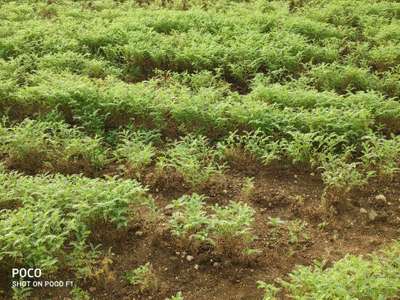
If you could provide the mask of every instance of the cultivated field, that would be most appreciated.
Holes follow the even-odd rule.
[[[192,0],[0,1],[0,299],[141,299],[168,300],[377,299],[400,299],[400,2],[396,0]],[[53,288],[12,287],[12,281],[35,281],[28,278],[13,277],[12,268],[36,268],[42,271],[41,280],[73,282],[72,286]]]

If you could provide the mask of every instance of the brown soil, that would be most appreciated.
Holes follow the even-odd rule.
[[[240,200],[249,202],[257,211],[255,229],[255,233],[258,237],[255,247],[261,250],[261,254],[250,261],[238,261],[230,257],[217,256],[209,249],[203,249],[197,253],[191,253],[177,248],[176,243],[164,228],[162,221],[155,227],[130,226],[127,230],[119,231],[107,226],[94,228],[91,240],[94,244],[100,243],[105,256],[110,250],[113,254],[108,258],[113,262],[107,264],[99,278],[77,284],[91,294],[94,299],[164,299],[182,291],[185,300],[236,299],[261,299],[263,293],[255,287],[257,280],[272,282],[278,278],[286,278],[287,274],[298,265],[310,265],[315,260],[325,260],[327,266],[348,254],[364,255],[378,249],[382,246],[399,237],[400,213],[400,178],[393,182],[370,184],[367,189],[355,192],[343,199],[336,207],[335,213],[327,215],[321,211],[320,202],[323,186],[319,176],[302,169],[287,168],[251,169],[245,170],[238,168],[226,172],[223,178],[216,178],[200,189],[194,190],[184,184],[180,176],[169,176],[161,180],[149,176],[144,178],[145,183],[150,185],[150,190],[160,208],[165,207],[171,200],[188,193],[195,192],[207,195],[209,204],[226,204],[231,200]],[[124,278],[124,273],[150,261],[159,281],[158,290],[150,293],[139,293],[135,287],[128,284]],[[286,227],[273,228],[269,223],[269,217],[278,217],[285,221],[303,220],[307,225],[297,234],[298,242],[290,242],[289,232]],[[69,299],[69,290],[64,288],[36,290],[32,299]],[[249,199],[244,199],[241,190],[245,176],[254,176],[255,190]],[[58,280],[74,278],[72,274],[61,272],[54,277]],[[3,277],[0,281],[1,286],[5,287],[9,278]],[[377,194],[385,194],[386,200],[380,198],[376,199]],[[190,262],[186,259],[187,254],[195,258]],[[369,215],[372,210],[378,215],[373,218]]]

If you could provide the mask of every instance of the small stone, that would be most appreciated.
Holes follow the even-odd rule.
[[[199,265],[197,263],[194,267],[194,269],[198,270],[199,269]]]
[[[189,255],[187,257],[186,255],[186,260],[189,262],[193,260],[195,258],[193,256]]]
[[[370,221],[374,221],[378,216],[377,212],[376,211],[372,209],[368,214],[369,219]]]
[[[213,267],[219,267],[220,265],[220,263],[216,262],[214,262],[213,265]]]
[[[386,202],[386,197],[382,194],[380,194],[376,196],[375,199],[375,200],[379,201]]]
[[[360,213],[365,214],[369,213],[368,212],[365,208],[360,208]]]
[[[227,194],[228,192],[225,188],[223,191],[224,194]]]

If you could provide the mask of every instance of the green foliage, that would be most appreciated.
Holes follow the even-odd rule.
[[[252,231],[252,225],[254,221],[254,217],[255,213],[254,209],[246,204],[231,201],[228,206],[222,207],[218,206],[218,204],[212,207],[212,214],[209,223],[209,230],[212,242],[216,247],[217,251],[223,254],[231,252],[235,253],[250,254],[258,251],[250,248],[255,238],[255,236]]]
[[[399,244],[395,243],[392,247],[390,247],[381,253],[374,254],[366,258],[349,255],[337,262],[330,268],[325,269],[323,264],[317,264],[311,267],[307,267],[301,266],[291,273],[289,281],[281,281],[281,284],[293,299],[390,299],[397,296],[400,289],[399,272],[400,268],[399,253]]]
[[[172,209],[173,213],[169,221],[171,233],[177,237],[178,241],[186,247],[190,247],[195,250],[203,244],[210,244],[214,246],[217,253],[221,255],[225,255],[230,252],[236,255],[246,255],[255,252],[250,248],[255,237],[252,232],[252,225],[254,221],[255,210],[248,205],[238,202],[231,202],[229,205],[222,207],[215,205],[211,208],[211,212],[207,213],[206,207],[204,201],[204,196],[194,194],[190,196],[186,195],[174,201],[168,208]]]
[[[137,268],[126,273],[125,276],[128,282],[132,285],[138,286],[140,292],[151,291],[152,291],[156,290],[158,285],[157,279],[152,266],[149,262]]]
[[[117,146],[116,150],[113,153],[118,162],[122,162],[127,163],[129,168],[135,171],[140,171],[151,163],[155,155],[156,150],[153,144],[155,140],[159,139],[159,134],[152,132],[138,131],[132,132],[129,130],[123,130],[119,136],[120,142]]]
[[[91,298],[88,292],[78,287],[73,287],[75,288],[71,289],[70,293],[73,300],[90,300]]]
[[[355,187],[359,187],[364,185],[368,183],[368,178],[373,176],[373,172],[369,172],[365,173],[360,168],[360,163],[356,162],[348,162],[345,156],[341,157],[331,156],[327,156],[322,163],[321,169],[323,170],[321,175],[325,185],[325,194],[332,194],[338,196],[345,194]]]
[[[184,300],[184,299],[181,292],[178,292],[178,293],[170,298],[166,298],[166,300]]]
[[[184,243],[189,245],[194,242],[195,248],[199,242],[208,242],[208,232],[207,228],[209,221],[209,219],[204,208],[204,203],[205,197],[197,194],[190,195],[192,196],[185,195],[174,201],[166,207],[174,210],[169,222],[171,233]]]
[[[379,178],[383,178],[387,177],[391,178],[399,171],[400,161],[400,137],[395,137],[392,139],[388,139],[380,138],[375,135],[365,136],[365,140],[362,145],[363,149],[363,154],[361,158],[364,166],[367,170],[371,170],[376,172]]]
[[[258,130],[252,132],[246,132],[240,136],[237,132],[232,132],[228,137],[218,144],[218,149],[223,157],[228,159],[235,156],[237,150],[242,150],[256,159],[260,161],[265,165],[268,165],[272,162],[280,158],[281,146],[279,142],[275,141],[269,136],[265,135],[262,131]]]
[[[264,293],[263,298],[263,300],[273,300],[277,299],[276,296],[280,289],[275,286],[272,284],[268,284],[262,281],[258,281],[257,283],[257,287],[258,289],[262,289]]]
[[[96,254],[87,251],[86,241],[90,233],[90,227],[99,222],[108,222],[120,227],[126,226],[128,222],[140,219],[140,215],[135,215],[135,210],[143,206],[147,207],[151,206],[151,202],[145,194],[146,190],[134,181],[110,178],[106,180],[90,179],[78,176],[65,177],[60,175],[27,177],[16,174],[3,175],[1,188],[4,192],[5,201],[14,202],[21,206],[18,210],[2,210],[0,216],[0,261],[21,265],[40,267],[44,270],[54,271],[63,263],[70,261],[73,265],[73,269],[79,269],[79,262],[88,264],[95,259]],[[65,249],[66,245],[72,246],[72,253]],[[80,269],[79,273],[83,275],[90,273]],[[63,255],[68,259],[59,260]],[[83,250],[86,254],[81,254]]]
[[[0,151],[8,156],[11,165],[21,166],[24,169],[30,168],[34,170],[39,168],[46,164],[49,168],[58,169],[73,168],[74,165],[85,164],[96,169],[102,168],[107,162],[107,154],[102,144],[102,140],[99,136],[92,137],[86,136],[76,128],[72,128],[65,124],[60,122],[48,121],[39,121],[26,119],[21,123],[8,128],[1,128],[0,133],[2,140],[0,146]]]
[[[242,196],[244,200],[250,200],[254,194],[255,188],[254,178],[252,177],[246,177],[245,176],[244,181],[241,191],[241,198]]]
[[[159,159],[157,163],[158,169],[165,172],[172,169],[182,175],[183,177],[190,185],[195,186],[205,183],[211,176],[218,174],[223,170],[224,166],[217,163],[217,151],[209,147],[207,139],[203,136],[195,136],[189,135],[171,144],[169,148]]]
[[[29,299],[32,293],[32,288],[28,287],[17,287],[19,288],[13,287],[12,292],[13,290],[12,299],[13,300],[24,300]]]
[[[328,65],[322,65],[311,70],[311,76],[317,89],[322,90],[334,90],[341,94],[343,94],[349,91],[365,91],[377,89],[379,88],[379,82],[378,78],[372,74],[366,69],[359,68],[352,66]]]
[[[0,1],[0,156],[4,164],[0,168],[0,260],[7,268],[10,264],[40,267],[52,271],[65,267],[81,278],[92,277],[99,250],[88,243],[93,226],[105,222],[121,227],[143,216],[142,208],[154,211],[154,203],[144,195],[145,191],[137,182],[114,178],[90,179],[79,176],[43,175],[28,177],[4,170],[17,169],[29,174],[50,172],[66,174],[79,173],[94,177],[114,172],[114,161],[129,175],[140,178],[145,170],[155,164],[156,173],[165,177],[178,174],[194,191],[225,170],[225,163],[244,158],[266,166],[287,162],[318,170],[325,185],[323,200],[339,200],[354,188],[362,188],[372,179],[394,179],[399,170],[400,94],[399,1],[321,0],[221,0],[31,1]],[[233,202],[226,206],[206,206],[204,197],[193,194],[174,201],[170,207],[173,211],[168,223],[172,234],[185,246],[196,248],[206,245],[218,253],[239,255],[252,252],[254,210],[245,204]],[[396,294],[386,281],[392,278],[391,265],[376,268],[377,262],[349,258],[344,261],[355,268],[334,267],[329,271],[318,268],[305,274],[305,283],[287,284],[284,288],[300,299],[390,298]],[[286,221],[290,243],[302,242],[305,223]],[[254,183],[247,177],[239,196],[248,201],[254,191]],[[267,300],[277,297],[277,290],[271,285],[260,283]],[[84,299],[90,297],[77,288],[71,296]],[[276,229],[282,225],[278,219],[270,219],[270,225]],[[15,291],[15,297],[23,298],[29,291]],[[355,280],[350,287],[343,278]],[[356,265],[362,277],[350,277],[358,272]],[[171,139],[167,145],[158,142]]]

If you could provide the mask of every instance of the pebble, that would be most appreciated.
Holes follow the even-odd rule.
[[[194,267],[194,269],[198,270],[199,269],[199,265],[197,263]]]
[[[188,255],[187,257],[186,255],[186,260],[190,262],[191,261],[195,258],[194,257],[190,255]]]
[[[366,209],[364,208],[360,208],[360,213],[364,214],[368,213]]]
[[[214,262],[213,265],[213,267],[219,267],[220,265],[220,263],[216,262]]]

